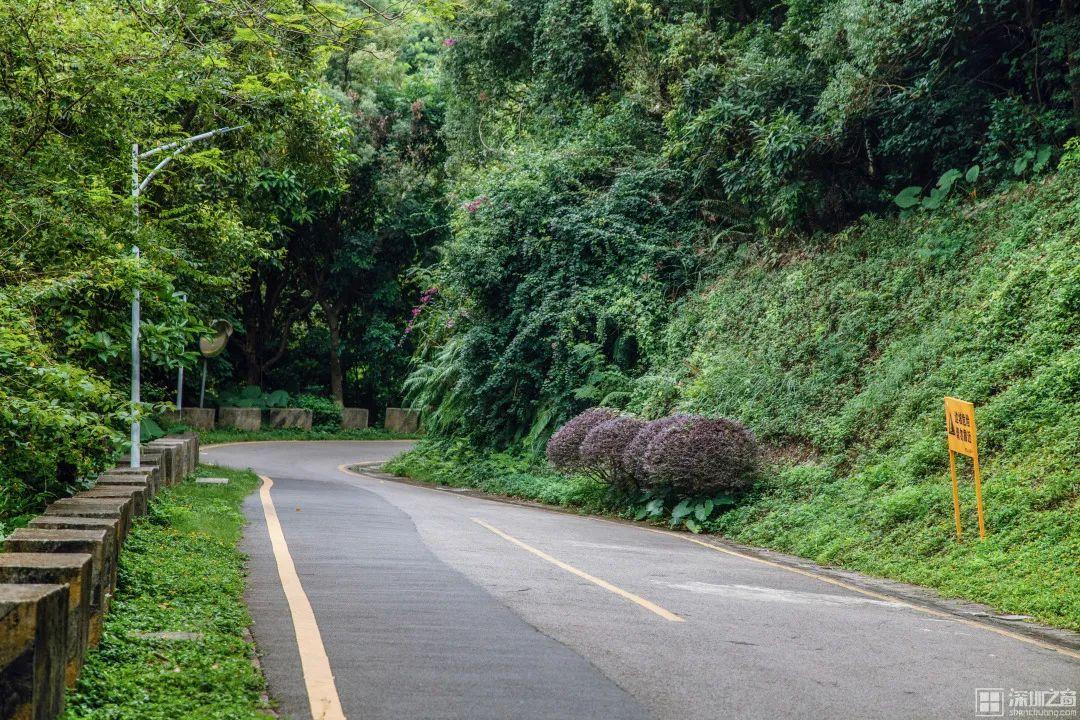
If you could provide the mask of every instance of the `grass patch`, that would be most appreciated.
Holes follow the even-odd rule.
[[[198,474],[230,478],[229,485],[197,485],[190,479],[159,494],[147,516],[136,521],[121,554],[119,585],[105,624],[101,645],[90,653],[76,689],[68,695],[66,720],[266,720],[265,680],[251,662],[255,648],[243,636],[251,621],[242,597],[244,585],[243,555],[235,548],[245,522],[240,508],[243,498],[258,485],[258,478],[251,472],[203,466]],[[199,633],[200,639],[181,641],[143,638],[138,634],[164,631]]]
[[[389,432],[381,428],[368,428],[360,430],[323,429],[316,428],[309,431],[294,428],[268,429],[252,432],[230,429],[198,430],[200,441],[203,445],[239,442],[291,440],[325,441],[330,440],[395,440],[418,439],[420,435]]]

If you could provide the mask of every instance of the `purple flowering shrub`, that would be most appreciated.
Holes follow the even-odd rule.
[[[615,410],[599,407],[586,410],[573,418],[550,437],[546,449],[546,457],[553,467],[559,470],[569,471],[583,469],[580,452],[582,442],[591,429],[602,423],[618,416]]]
[[[758,454],[756,439],[751,431],[738,421],[724,418],[716,419],[693,417],[681,423],[673,423],[656,434],[648,444],[644,456],[644,468],[652,485],[669,485],[679,496],[699,496],[733,492],[745,489],[750,482]]]
[[[687,422],[693,417],[683,413],[678,413],[673,415],[644,423],[634,437],[628,442],[623,451],[623,465],[634,479],[636,485],[643,488],[649,485],[650,476],[644,465],[644,461],[646,450],[653,439],[662,431],[669,427]]]
[[[631,471],[626,465],[624,451],[626,447],[646,424],[643,420],[628,416],[618,416],[595,425],[586,435],[580,444],[580,459],[582,466],[594,472],[610,484],[626,492],[637,490],[638,486]]]

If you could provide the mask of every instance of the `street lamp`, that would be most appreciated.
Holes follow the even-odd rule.
[[[138,143],[133,144],[131,153],[133,217],[135,230],[139,228],[139,197],[150,181],[176,157],[195,143],[212,137],[241,129],[246,126],[223,127],[160,146],[140,153]],[[141,391],[139,334],[140,330],[140,292],[137,286],[134,290],[131,311],[131,408],[132,412],[130,462],[132,468],[140,468],[140,453],[141,429],[137,414]],[[165,157],[141,180],[139,176],[139,161],[167,151],[173,151]],[[141,256],[138,246],[133,246],[132,250],[136,260]]]

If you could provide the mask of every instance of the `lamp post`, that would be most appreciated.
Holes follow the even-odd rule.
[[[176,405],[181,422],[182,423],[184,370],[183,362],[179,363],[177,386],[177,394]],[[180,298],[182,302],[187,303],[187,293],[177,293],[176,296]]]
[[[137,232],[139,225],[139,197],[150,181],[176,157],[197,142],[240,129],[246,126],[220,128],[141,152],[137,143],[133,144],[131,153],[132,187],[131,191],[133,212],[134,228]],[[137,414],[141,391],[139,334],[140,330],[140,292],[137,286],[134,290],[131,311],[131,399],[132,421],[130,439],[130,467],[140,468],[140,453],[141,429]],[[164,152],[173,151],[167,155],[144,177],[140,179],[139,161]],[[136,259],[141,258],[138,246],[133,246],[132,250]],[[178,387],[178,401],[182,390]],[[182,384],[182,367],[180,382]]]

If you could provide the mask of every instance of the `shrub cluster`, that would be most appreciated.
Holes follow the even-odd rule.
[[[586,435],[580,446],[580,458],[583,465],[601,475],[610,484],[624,491],[631,491],[637,488],[633,473],[628,465],[625,450],[638,434],[646,425],[645,421],[629,416],[621,415],[594,426]]]
[[[595,426],[619,416],[615,410],[600,408],[591,408],[577,415],[551,436],[546,447],[546,455],[548,460],[556,469],[568,471],[584,469],[581,456],[581,445],[587,435]]]
[[[756,442],[752,432],[738,421],[725,418],[715,419],[695,417],[682,422],[670,424],[655,435],[646,448],[643,463],[651,483],[670,486],[678,495],[697,496],[741,491],[748,485],[757,455]]]
[[[557,469],[567,471],[583,471],[597,476],[623,492],[631,492],[642,489],[669,490],[680,496],[689,497],[738,492],[745,489],[751,480],[758,456],[756,439],[751,431],[738,421],[726,418],[715,419],[684,414],[677,414],[649,422],[604,408],[592,408],[575,417],[553,435],[547,446],[547,459]]]

